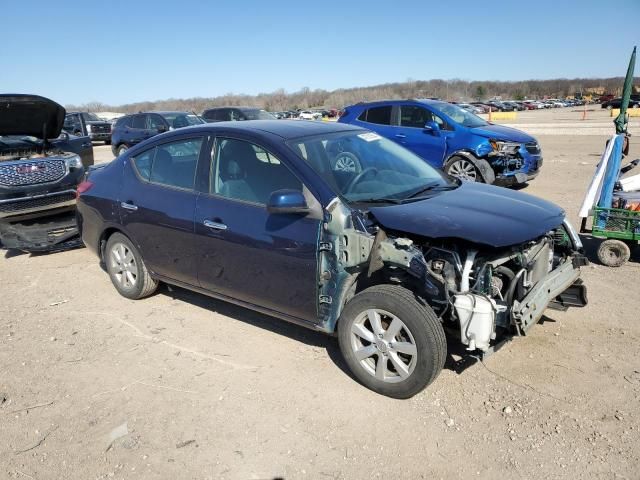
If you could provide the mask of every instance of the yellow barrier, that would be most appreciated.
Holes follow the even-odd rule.
[[[492,112],[489,114],[489,118],[491,121],[496,120],[516,120],[517,118],[517,112],[513,111],[509,112]]]
[[[627,113],[629,117],[640,117],[640,108],[627,108]],[[620,111],[620,109],[611,109],[611,113],[610,115],[611,117],[615,117],[619,115]]]

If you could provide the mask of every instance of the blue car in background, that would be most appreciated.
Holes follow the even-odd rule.
[[[543,162],[540,146],[535,138],[521,131],[505,126],[492,124],[454,104],[435,100],[393,100],[357,104],[345,108],[339,122],[357,125],[373,131],[404,146],[434,166],[443,169],[447,174],[466,180],[507,186],[523,184],[537,176]],[[352,160],[345,159],[338,167],[357,169],[357,164]]]

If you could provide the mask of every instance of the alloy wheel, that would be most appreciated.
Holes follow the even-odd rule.
[[[132,251],[124,244],[118,242],[112,246],[110,253],[111,272],[117,283],[123,288],[128,289],[135,287],[138,277],[138,267]]]
[[[363,312],[356,318],[351,327],[350,344],[355,357],[360,363],[364,370],[377,379],[389,383],[395,383],[403,381],[411,375],[416,365],[418,356],[416,343],[412,334],[404,322],[396,316],[386,311],[379,309],[370,309]]]
[[[469,161],[465,159],[458,159],[451,164],[448,170],[448,173],[453,176],[461,179],[467,181],[473,182],[477,181],[477,172],[475,166]]]

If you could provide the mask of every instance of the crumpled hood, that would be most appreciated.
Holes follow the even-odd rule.
[[[463,182],[458,189],[438,193],[428,199],[400,205],[370,207],[370,212],[384,228],[431,238],[456,238],[493,247],[503,247],[521,244],[541,236],[562,224],[564,217],[564,211],[554,204],[530,195],[499,187],[489,185]]]
[[[501,125],[489,124],[488,125],[471,129],[472,133],[488,138],[522,143],[535,142],[535,138],[517,129]]]
[[[36,95],[14,94],[0,94],[0,135],[21,135],[51,139],[56,138],[60,135],[63,125],[66,112],[64,107],[49,99]]]

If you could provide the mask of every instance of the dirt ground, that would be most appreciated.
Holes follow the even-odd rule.
[[[163,288],[148,300],[130,301],[118,295],[93,255],[85,249],[46,255],[0,253],[0,477],[12,479],[257,479],[464,478],[637,479],[640,456],[640,267],[638,250],[634,261],[614,270],[594,263],[582,271],[591,299],[588,307],[564,312],[550,311],[527,337],[515,340],[484,362],[473,364],[461,371],[452,360],[429,389],[404,402],[379,396],[357,384],[346,372],[335,339],[184,290]],[[578,207],[612,126],[604,111],[592,111],[583,123],[580,112],[564,110],[522,113],[516,124],[538,136],[546,159],[541,175],[524,190],[563,205],[576,225]],[[98,160],[110,159],[109,147],[95,147]],[[640,154],[640,136],[632,139],[631,153]]]

